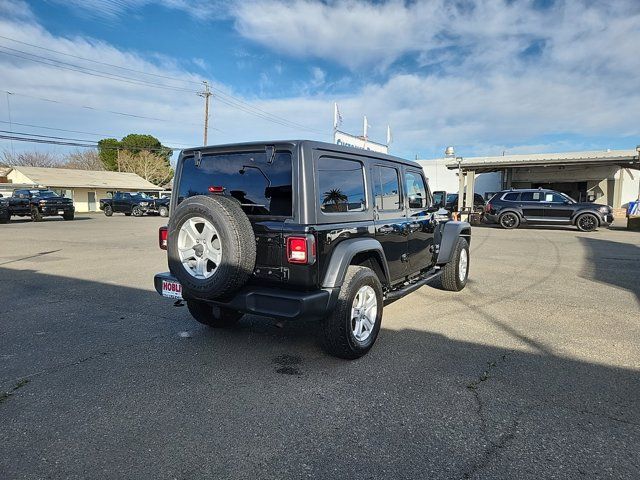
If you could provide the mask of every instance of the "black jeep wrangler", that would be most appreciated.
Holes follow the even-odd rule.
[[[362,356],[373,346],[380,328],[384,304],[400,298],[439,276],[444,290],[460,291],[467,282],[469,263],[470,224],[449,220],[447,212],[432,205],[431,193],[419,164],[387,155],[314,141],[288,141],[239,144],[183,150],[177,164],[169,225],[159,230],[160,247],[168,250],[169,272],[155,275],[156,292],[168,298],[183,298],[195,320],[213,327],[232,326],[245,312],[281,319],[320,319],[325,345],[329,352],[339,357],[352,359]]]

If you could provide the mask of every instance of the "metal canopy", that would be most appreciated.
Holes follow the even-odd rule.
[[[557,166],[590,166],[613,165],[640,170],[637,150],[609,150],[607,151],[594,151],[555,153],[509,155],[490,157],[477,157],[463,158],[460,162],[453,160],[445,165],[451,170],[459,168],[464,171],[475,171],[476,173],[501,171],[507,168],[523,168]]]

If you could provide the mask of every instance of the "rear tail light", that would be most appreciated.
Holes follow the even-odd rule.
[[[312,235],[307,235],[303,236],[291,236],[286,238],[287,256],[288,263],[301,264],[311,264],[315,263],[316,251],[315,237]]]
[[[208,190],[210,193],[223,193],[225,189],[225,187],[221,186],[210,186],[209,185]]]
[[[167,250],[168,240],[168,226],[164,226],[159,228],[159,235],[158,239],[159,243],[159,248],[165,250]]]
[[[486,213],[490,213],[491,209],[492,209],[492,205],[489,203],[487,203],[485,207],[485,211]]]

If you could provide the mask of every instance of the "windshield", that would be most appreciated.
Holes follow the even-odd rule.
[[[572,198],[566,194],[562,193],[563,192],[558,192],[561,196],[565,198],[571,203],[576,203],[576,201]]]
[[[56,197],[58,197],[58,195],[52,191],[48,190],[31,190],[30,192],[32,196],[35,196],[43,198]]]
[[[178,190],[178,204],[186,198],[196,195],[211,195],[208,190],[212,187],[224,187],[224,193],[238,200],[247,215],[276,216],[292,216],[292,156],[290,152],[277,152],[272,162],[268,161],[264,150],[257,152],[240,152],[209,154],[204,154],[198,167],[193,157],[186,157],[182,163],[182,168]]]
[[[459,194],[447,194],[446,201],[447,203],[451,203],[457,201],[458,195]]]
[[[145,193],[139,192],[131,195],[134,196],[134,197],[144,199],[152,199],[154,198],[149,195]]]

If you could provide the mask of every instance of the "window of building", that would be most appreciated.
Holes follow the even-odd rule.
[[[362,164],[356,161],[322,157],[318,163],[318,174],[319,200],[321,211],[327,213],[350,212],[364,211],[366,207],[366,197]]]
[[[401,208],[400,192],[398,171],[394,168],[381,166],[374,167],[374,180],[373,178],[375,197],[375,204],[377,209],[382,210],[397,210]]]

